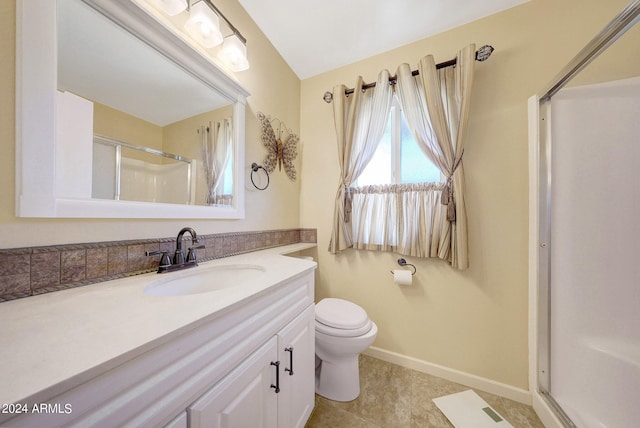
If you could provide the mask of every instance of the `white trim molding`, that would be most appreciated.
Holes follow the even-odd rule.
[[[502,383],[486,378],[450,368],[376,347],[370,347],[364,354],[407,368],[435,376],[473,388],[474,388],[525,404],[531,405],[532,401],[530,392],[526,390]]]

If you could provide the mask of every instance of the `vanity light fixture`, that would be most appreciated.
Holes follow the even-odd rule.
[[[235,32],[232,35],[225,37],[221,53],[222,58],[232,71],[237,72],[247,70],[249,67],[249,63],[247,57],[247,53],[246,46]]]
[[[168,16],[173,16],[177,15],[187,9],[188,5],[187,0],[155,0],[155,2]]]
[[[203,0],[190,6],[190,15],[185,25],[187,31],[198,43],[207,48],[212,48],[222,43],[223,39],[220,29],[219,22],[219,17],[209,5],[207,1]]]
[[[247,53],[246,40],[242,35],[210,0],[149,0],[168,15],[175,16],[186,10],[189,16],[184,26],[187,33],[201,45],[206,48],[212,48],[224,43],[217,55],[228,67],[231,71],[236,72],[247,70],[249,66]],[[223,20],[231,34],[223,38],[220,26],[220,19]]]

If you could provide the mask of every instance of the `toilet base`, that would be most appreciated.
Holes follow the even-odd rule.
[[[359,371],[358,355],[347,358],[332,359],[331,361],[323,360],[316,371],[316,393],[321,396],[334,401],[346,402],[356,399],[360,394]]]

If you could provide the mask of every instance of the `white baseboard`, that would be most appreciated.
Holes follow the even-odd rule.
[[[370,347],[364,354],[407,368],[439,377],[474,388],[484,391],[528,405],[532,405],[532,397],[529,391],[498,382],[492,380],[418,359],[375,347]]]

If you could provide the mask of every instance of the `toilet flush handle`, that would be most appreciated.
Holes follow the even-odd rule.
[[[288,372],[291,377],[294,374],[293,369],[293,352],[294,348],[292,347],[287,347],[289,348],[285,348],[285,352],[289,352],[290,354],[290,364],[289,368],[285,368],[285,372]]]

